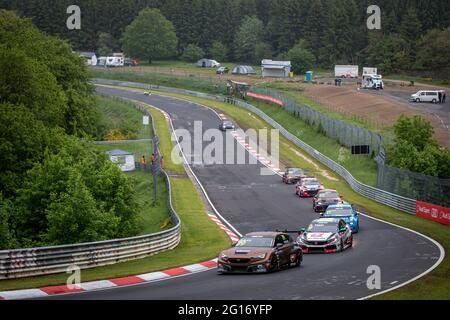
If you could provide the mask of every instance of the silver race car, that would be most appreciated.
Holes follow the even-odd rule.
[[[313,221],[306,230],[302,229],[296,241],[302,249],[304,253],[321,252],[328,253],[339,252],[353,246],[353,237],[351,228],[343,219],[331,218],[321,218]]]

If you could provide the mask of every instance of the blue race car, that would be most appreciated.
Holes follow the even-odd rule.
[[[359,230],[359,217],[357,212],[351,204],[347,203],[341,203],[337,204],[333,204],[328,206],[326,210],[321,217],[328,218],[339,218],[344,220],[351,228],[353,233],[357,233]]]

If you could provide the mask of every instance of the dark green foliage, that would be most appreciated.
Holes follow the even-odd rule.
[[[302,74],[310,69],[314,66],[315,58],[313,54],[305,48],[303,43],[301,42],[288,51],[288,57],[292,64],[292,71],[296,74]]]
[[[136,195],[131,183],[118,167],[110,162],[105,155],[95,151],[90,140],[82,137],[97,135],[101,128],[96,127],[99,118],[94,108],[93,88],[89,83],[89,76],[83,60],[75,54],[66,42],[40,33],[29,20],[17,17],[14,13],[0,10],[0,211],[0,249],[29,246],[61,244],[101,240],[138,234]]]
[[[170,0],[119,0],[115,1],[99,0],[77,0],[83,14],[81,31],[70,31],[65,29],[66,9],[72,2],[68,0],[55,1],[49,0],[11,0],[0,5],[17,10],[21,14],[32,17],[39,28],[51,34],[60,35],[70,40],[77,49],[90,50],[99,49],[103,52],[105,48],[98,42],[100,33],[109,33],[112,39],[121,39],[124,30],[136,17],[140,11],[146,8],[158,8],[168,20],[172,22],[179,40],[178,49],[179,55],[191,43],[195,43],[217,61],[224,61],[223,56],[213,49],[214,41],[218,41],[228,48],[227,58],[232,61],[248,61],[257,60],[253,50],[258,43],[270,44],[274,57],[291,49],[300,40],[305,40],[306,48],[315,56],[317,65],[330,68],[335,64],[372,64],[384,73],[392,71],[415,70],[414,60],[421,57],[414,52],[420,47],[416,42],[423,34],[432,29],[442,30],[450,26],[450,0],[426,0],[379,0],[375,3],[365,0]],[[262,34],[247,35],[247,39],[257,37],[259,41],[248,44],[249,48],[238,49],[237,42],[241,43],[240,29],[246,18],[251,16],[255,17],[264,25]],[[373,4],[380,6],[382,15],[382,29],[378,31],[369,31],[366,26],[367,14],[367,7]],[[387,60],[380,58],[375,58],[374,49],[385,54]],[[120,49],[117,40],[109,48]],[[435,53],[442,59],[446,57],[441,50]],[[381,37],[373,37],[378,33],[382,33]],[[446,78],[443,71],[441,77]]]
[[[263,35],[263,24],[255,15],[250,17],[245,17],[236,35],[234,47],[235,49],[235,57],[237,61],[246,62],[251,62],[255,61],[255,51],[256,47],[262,39]]]
[[[223,62],[227,60],[227,56],[229,51],[225,45],[219,41],[213,41],[212,44],[211,48],[209,50],[209,54],[211,57],[211,58],[220,62]]]
[[[440,147],[433,136],[433,127],[429,122],[420,116],[415,116],[412,118],[402,115],[398,120],[394,127],[395,139],[395,144],[388,147],[388,154],[389,164],[396,167],[408,170],[442,178],[450,178],[450,151],[444,147]]]
[[[204,57],[205,54],[204,50],[194,44],[189,44],[184,50],[183,55],[182,53],[181,59],[184,61],[191,62],[195,62]]]
[[[176,49],[178,41],[173,24],[163,16],[158,9],[143,9],[130,25],[127,26],[122,38],[124,52],[128,55],[136,58],[148,60],[151,64],[152,59],[162,59],[172,57],[177,55]]]

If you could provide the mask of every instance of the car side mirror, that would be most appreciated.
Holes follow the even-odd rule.
[[[306,232],[306,228],[301,228],[299,232],[301,234],[305,233]]]
[[[343,228],[339,229],[339,232],[343,233],[347,231],[347,228]]]
[[[276,246],[277,248],[281,248],[283,245],[283,243],[277,243]]]

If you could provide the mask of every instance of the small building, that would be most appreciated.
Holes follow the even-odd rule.
[[[203,58],[199,60],[198,60],[196,65],[199,67],[208,68],[220,67],[220,63],[219,63],[215,60]]]
[[[87,65],[96,66],[98,62],[97,56],[96,56],[95,52],[79,52],[80,56],[84,58]]]
[[[121,170],[125,172],[130,171],[132,171],[136,169],[135,164],[135,157],[133,153],[117,149],[117,150],[106,151],[109,156],[109,159],[114,163],[118,165]]]
[[[256,74],[256,72],[253,67],[249,66],[237,66],[233,68],[232,73],[232,74],[243,75]]]
[[[291,71],[291,62],[289,61],[275,61],[267,59],[263,59],[261,64],[262,72],[262,77],[266,77],[285,78],[289,77],[289,75]]]

